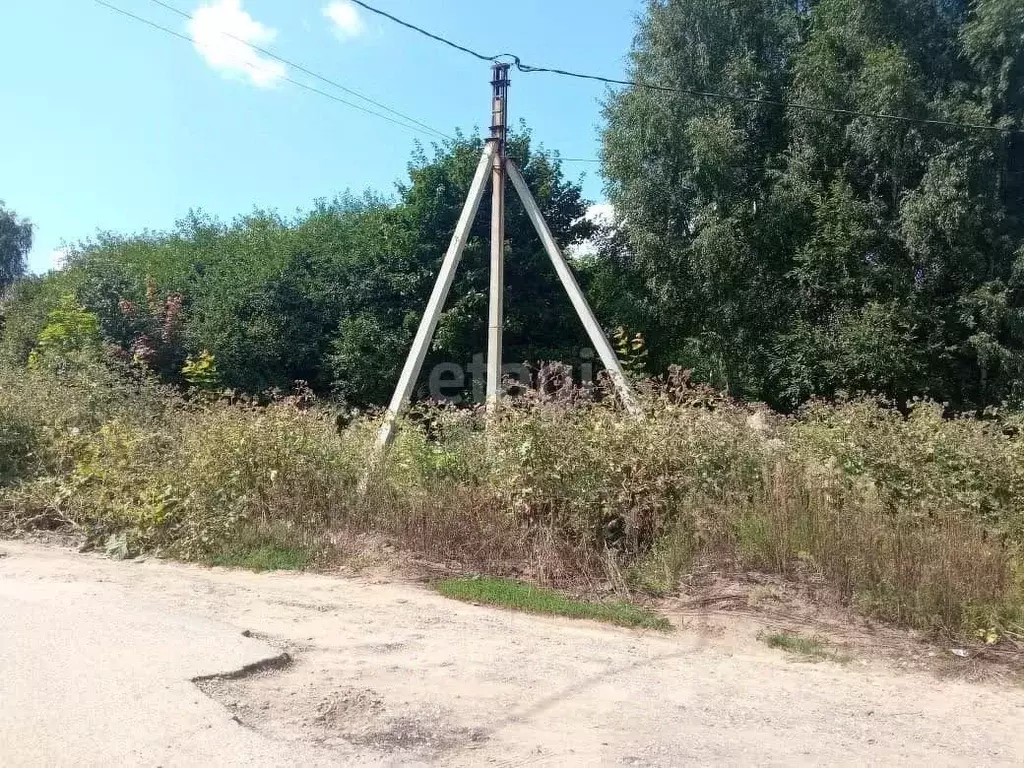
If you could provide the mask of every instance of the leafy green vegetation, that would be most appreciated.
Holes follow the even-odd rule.
[[[759,639],[770,647],[782,650],[812,661],[819,661],[823,660],[844,663],[849,660],[846,656],[837,652],[820,638],[809,638],[796,633],[784,632],[776,632],[759,635]]]
[[[258,549],[267,543],[308,552],[346,551],[367,534],[437,562],[454,561],[485,575],[528,563],[540,585],[571,586],[610,580],[650,594],[670,594],[693,568],[754,569],[828,585],[835,594],[872,616],[955,638],[1024,639],[1024,452],[1019,411],[990,412],[987,419],[945,418],[940,405],[918,401],[908,415],[871,399],[812,404],[793,417],[760,412],[756,424],[749,408],[688,384],[683,374],[641,394],[646,419],[637,422],[605,401],[533,393],[484,429],[484,415],[452,407],[421,406],[402,422],[395,445],[359,493],[379,421],[375,414],[353,415],[304,392],[271,394],[262,405],[230,398],[186,397],[131,368],[119,371],[97,362],[80,368],[0,369],[0,530],[73,526],[101,548],[115,540],[123,553],[156,552],[197,562]],[[254,562],[279,556],[262,551]]]
[[[252,570],[258,572],[284,570],[301,570],[307,567],[311,561],[310,553],[304,549],[272,543],[264,543],[247,546],[243,545],[230,546],[224,551],[211,557],[209,561],[211,565]]]
[[[735,0],[724,10],[705,0],[647,0],[630,56],[630,74],[638,81],[680,87],[678,92],[626,86],[609,93],[604,111],[602,166],[619,222],[600,229],[585,217],[588,204],[554,157],[521,132],[509,144],[558,241],[567,247],[587,240],[597,247],[572,262],[602,322],[623,332],[616,342],[630,376],[642,378],[678,364],[696,381],[788,413],[815,398],[876,391],[901,404],[920,395],[965,412],[1024,401],[1024,145],[1024,15],[1017,0]],[[304,381],[314,391],[360,407],[385,405],[416,327],[469,185],[482,142],[461,135],[428,153],[418,149],[394,196],[342,194],[292,218],[260,210],[225,223],[195,211],[167,232],[99,235],[71,250],[67,269],[21,280],[32,231],[29,222],[0,206],[0,289],[6,289],[0,357],[22,365],[41,342],[40,334],[68,295],[97,322],[106,355],[143,363],[168,383],[234,390],[250,395]],[[516,196],[511,196],[506,227],[506,358],[510,361],[583,363],[587,343]],[[483,348],[486,331],[488,197],[470,235],[463,262],[424,369],[446,361],[465,367]],[[1007,132],[935,124],[943,121],[1006,128]],[[465,398],[471,383],[453,384],[449,395]],[[933,123],[872,118],[881,112]],[[693,89],[741,98],[695,97]],[[835,112],[779,106],[788,103],[840,110]]]
[[[4,202],[0,199],[0,292],[25,273],[27,255],[31,249],[33,234],[33,228],[31,222],[21,219],[12,211],[6,208]]]
[[[80,305],[72,294],[64,294],[47,315],[47,323],[40,332],[37,345],[29,355],[27,362],[29,367],[68,365],[89,358],[95,359],[99,356],[101,340],[98,318]]]
[[[298,563],[298,553],[343,549],[367,533],[427,557],[495,574],[528,562],[540,584],[562,586],[599,581],[667,595],[695,567],[756,569],[823,584],[866,613],[926,631],[993,642],[1024,639],[1024,144],[1019,134],[869,118],[866,112],[1021,128],[1024,111],[1024,19],[1017,0],[834,0],[709,3],[703,0],[649,1],[632,51],[633,77],[680,87],[679,93],[627,87],[608,94],[603,167],[620,221],[600,229],[586,218],[587,203],[554,156],[517,134],[508,145],[561,245],[596,245],[572,263],[640,391],[644,420],[626,418],[603,387],[575,387],[564,366],[585,361],[583,333],[520,204],[508,199],[505,359],[533,364],[537,385],[489,423],[471,409],[422,402],[432,366],[446,362],[466,366],[485,346],[489,226],[485,199],[398,441],[360,493],[381,407],[394,386],[472,177],[482,142],[462,136],[415,156],[394,197],[344,194],[291,218],[261,210],[226,223],[195,212],[166,232],[98,236],[71,251],[66,268],[38,277],[22,275],[32,226],[0,206],[0,529],[70,526],[121,557],[146,550],[203,562],[226,557],[255,564]],[[765,101],[694,97],[686,89],[764,96]],[[778,106],[794,102],[846,110],[841,114]],[[472,384],[463,380],[447,393],[463,405]],[[256,544],[239,548],[240,530],[254,533]]]
[[[432,156],[417,151],[395,199],[346,193],[289,219],[270,211],[258,211],[225,224],[196,211],[167,232],[132,235],[102,234],[72,250],[65,269],[15,285],[2,305],[3,327],[0,358],[22,366],[35,349],[71,338],[79,344],[93,324],[103,357],[143,365],[167,383],[255,395],[272,388],[287,390],[300,380],[317,392],[357,406],[382,405],[390,395],[458,217],[483,145],[479,140],[462,138],[439,147]],[[510,196],[506,229],[508,241],[506,280],[516,293],[506,312],[505,346],[509,360],[575,359],[587,342],[520,202]],[[432,366],[446,360],[468,367],[485,340],[489,241],[488,198],[475,223],[422,379],[425,386]],[[534,190],[557,239],[568,247],[593,233],[579,187],[566,179],[556,158],[532,147],[528,134],[512,137],[508,148]],[[465,395],[466,386],[453,386],[451,396]]]
[[[702,0],[648,0],[631,54],[630,76],[637,81],[679,87],[677,93],[634,87],[617,89],[606,99],[603,161],[611,199],[624,224],[597,259],[600,316],[642,333],[649,343],[652,371],[674,363],[692,369],[696,379],[788,411],[811,397],[878,390],[900,401],[924,394],[961,410],[1021,401],[1024,364],[1024,143],[1019,135],[869,118],[855,112],[1021,128],[1024,117],[1024,19],[1019,0],[833,0],[708,3]],[[765,102],[694,97],[692,90],[761,97]],[[846,115],[778,106],[780,102],[848,110]]]
[[[491,578],[466,578],[440,581],[435,587],[442,595],[466,602],[475,602],[504,607],[536,614],[547,614],[579,619],[589,619],[623,626],[655,629],[665,631],[670,630],[672,625],[667,619],[647,609],[625,602],[595,602],[575,600],[555,591],[530,585],[519,581]]]
[[[220,387],[220,377],[218,372],[215,358],[208,351],[204,350],[194,359],[188,356],[181,371],[183,379],[191,386],[203,391],[214,391]]]

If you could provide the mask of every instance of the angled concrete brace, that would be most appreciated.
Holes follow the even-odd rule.
[[[625,377],[615,353],[591,309],[570,268],[556,242],[540,210],[521,173],[511,159],[506,159],[506,172],[523,203],[530,218],[575,309],[612,380],[614,386],[625,408],[633,415],[640,415],[640,410],[631,387]]]
[[[396,418],[409,400],[417,380],[467,242],[470,230],[479,208],[494,162],[497,150],[496,142],[489,142],[485,148],[477,168],[464,206],[419,327],[378,435],[378,446],[385,449],[393,439]]]

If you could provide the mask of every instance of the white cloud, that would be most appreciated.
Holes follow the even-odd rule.
[[[261,55],[247,44],[266,45],[276,37],[276,31],[253,19],[241,6],[241,0],[215,0],[195,10],[188,26],[190,34],[194,40],[196,50],[211,67],[225,74],[242,76],[258,87],[272,87],[288,73],[285,65]]]
[[[332,22],[336,35],[343,40],[358,37],[365,31],[365,25],[356,7],[346,0],[335,0],[323,9],[323,14]]]

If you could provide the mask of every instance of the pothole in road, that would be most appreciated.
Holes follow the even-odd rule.
[[[286,664],[196,679],[195,683],[205,694],[225,707],[239,724],[280,740],[296,740],[346,752],[357,749],[379,753],[382,758],[399,754],[429,759],[453,749],[475,746],[487,740],[484,729],[465,727],[454,723],[450,712],[439,706],[406,702],[389,702],[375,690],[339,684],[310,664],[292,665],[291,657]]]
[[[239,669],[227,672],[201,676],[193,678],[192,682],[205,692],[205,687],[213,687],[217,681],[225,682],[238,680],[268,672],[284,669],[292,664],[293,660],[292,656],[286,652],[243,666]]]

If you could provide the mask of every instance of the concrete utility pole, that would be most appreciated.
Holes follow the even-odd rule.
[[[505,182],[508,175],[565,289],[608,373],[623,405],[630,413],[639,414],[638,405],[613,349],[576,281],[520,171],[506,154],[509,74],[510,65],[495,63],[492,68],[491,134],[477,168],[464,206],[410,351],[378,435],[378,446],[385,449],[394,437],[396,419],[409,401],[464,251],[472,224],[481,203],[489,176],[492,183],[492,205],[486,402],[488,413],[494,413],[502,399],[502,340],[503,326]]]
[[[492,178],[491,243],[489,303],[486,407],[489,414],[497,409],[503,394],[502,365],[504,279],[505,157],[507,134],[507,102],[510,64],[493,63],[492,72],[492,119],[490,143],[495,145]]]

